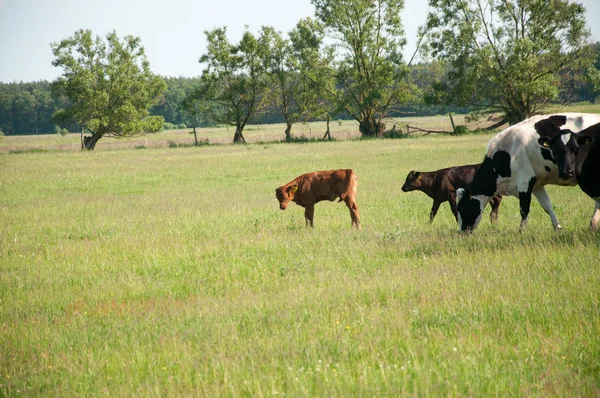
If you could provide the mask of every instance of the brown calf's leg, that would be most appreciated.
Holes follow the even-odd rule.
[[[306,226],[309,227],[314,227],[313,223],[314,211],[314,205],[307,205],[305,208],[305,212]]]
[[[345,200],[345,202],[350,211],[350,214],[352,222],[352,227],[358,229],[356,230],[360,230],[360,219],[358,207],[356,203],[351,199],[347,197]]]
[[[435,200],[434,200],[432,208],[430,212],[430,223],[432,223],[434,218],[436,215],[439,208],[441,204],[442,203]]]
[[[490,199],[490,203],[492,210],[490,214],[490,222],[494,223],[497,221],[499,208],[502,198],[501,196],[495,196]]]

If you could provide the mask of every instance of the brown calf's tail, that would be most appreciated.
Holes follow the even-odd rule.
[[[345,201],[347,196],[350,195],[354,200],[356,197],[358,182],[358,178],[357,174],[352,171],[354,170],[349,169],[347,170],[348,186],[346,190],[346,191],[341,194],[339,202],[344,201]]]

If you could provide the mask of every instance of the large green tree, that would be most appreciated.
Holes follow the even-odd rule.
[[[195,98],[204,103],[200,110],[204,116],[218,123],[234,126],[235,130],[233,143],[245,143],[243,132],[245,126],[259,114],[266,110],[269,99],[270,84],[267,76],[270,53],[271,29],[263,28],[258,38],[247,30],[238,44],[231,44],[227,37],[226,27],[205,32],[207,40],[207,52],[201,56],[200,61],[205,67],[202,76],[202,88],[196,92]]]
[[[504,112],[507,122],[514,124],[539,112],[546,103],[557,98],[562,78],[572,76],[569,71],[590,67],[593,60],[588,44],[589,32],[586,26],[583,6],[575,2],[564,0],[429,0],[430,12],[427,22],[428,42],[432,55],[449,63],[449,72],[446,78],[437,83],[437,99],[442,102],[477,107],[483,110]]]
[[[287,142],[292,138],[291,131],[294,124],[302,120],[310,120],[324,116],[332,110],[332,98],[330,94],[334,89],[333,71],[330,66],[332,58],[332,52],[327,50],[323,45],[325,35],[323,26],[309,17],[298,22],[297,26],[289,33],[289,39],[285,39],[278,33],[271,29],[271,55],[269,69],[274,88],[273,98],[275,105],[283,117],[286,125],[285,134]]]
[[[52,83],[54,94],[68,98],[69,106],[57,111],[52,118],[56,123],[73,122],[84,127],[92,136],[85,137],[83,145],[87,150],[93,150],[98,140],[105,136],[125,137],[145,132],[158,131],[162,126],[164,118],[155,116],[149,116],[149,108],[158,103],[166,87],[164,80],[152,72],[139,38],[127,35],[121,40],[114,31],[108,34],[105,41],[99,36],[93,37],[91,30],[78,30],[72,37],[51,45],[55,58],[52,65],[63,68],[63,75]]]
[[[400,53],[405,43],[401,17],[401,12],[404,4],[404,0],[312,0],[317,18],[323,23],[336,51],[336,57],[334,65],[340,90],[337,94],[340,105],[351,117],[358,121],[361,134],[368,136],[376,135],[382,132],[382,121],[394,107],[406,101],[410,97],[411,91],[406,79],[407,69]]]

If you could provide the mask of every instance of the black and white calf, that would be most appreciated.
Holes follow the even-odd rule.
[[[600,123],[594,125],[583,130],[578,133],[574,133],[568,129],[560,129],[553,125],[539,123],[534,126],[540,135],[539,143],[544,146],[550,148],[554,157],[557,161],[558,167],[558,173],[561,178],[571,178],[574,174],[581,189],[595,201],[595,209],[590,224],[590,230],[598,230],[600,223]]]
[[[532,193],[550,217],[554,229],[559,230],[561,226],[553,210],[551,202],[544,188],[546,184],[573,186],[577,183],[575,178],[563,179],[559,177],[557,162],[550,149],[541,145],[538,141],[540,137],[534,125],[542,120],[557,126],[564,126],[573,131],[579,131],[600,122],[600,114],[565,113],[558,115],[545,115],[535,116],[510,127],[499,133],[488,143],[487,152],[482,165],[477,171],[469,188],[457,190],[457,201],[459,229],[464,232],[473,231],[481,220],[484,209],[492,195],[514,196],[519,198],[521,218],[520,231],[526,228]]]

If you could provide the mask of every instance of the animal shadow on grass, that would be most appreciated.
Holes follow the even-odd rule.
[[[515,249],[521,249],[525,246],[533,248],[554,247],[581,247],[600,246],[600,233],[593,233],[585,228],[578,229],[573,231],[550,232],[542,234],[526,233],[521,234],[516,231],[501,230],[496,227],[491,227],[495,229],[486,234],[477,234],[465,235],[454,231],[445,236],[430,237],[426,239],[417,240],[411,239],[413,242],[408,249],[403,252],[406,257],[415,257],[443,255],[463,255],[467,253],[478,253],[486,251],[509,251]]]

